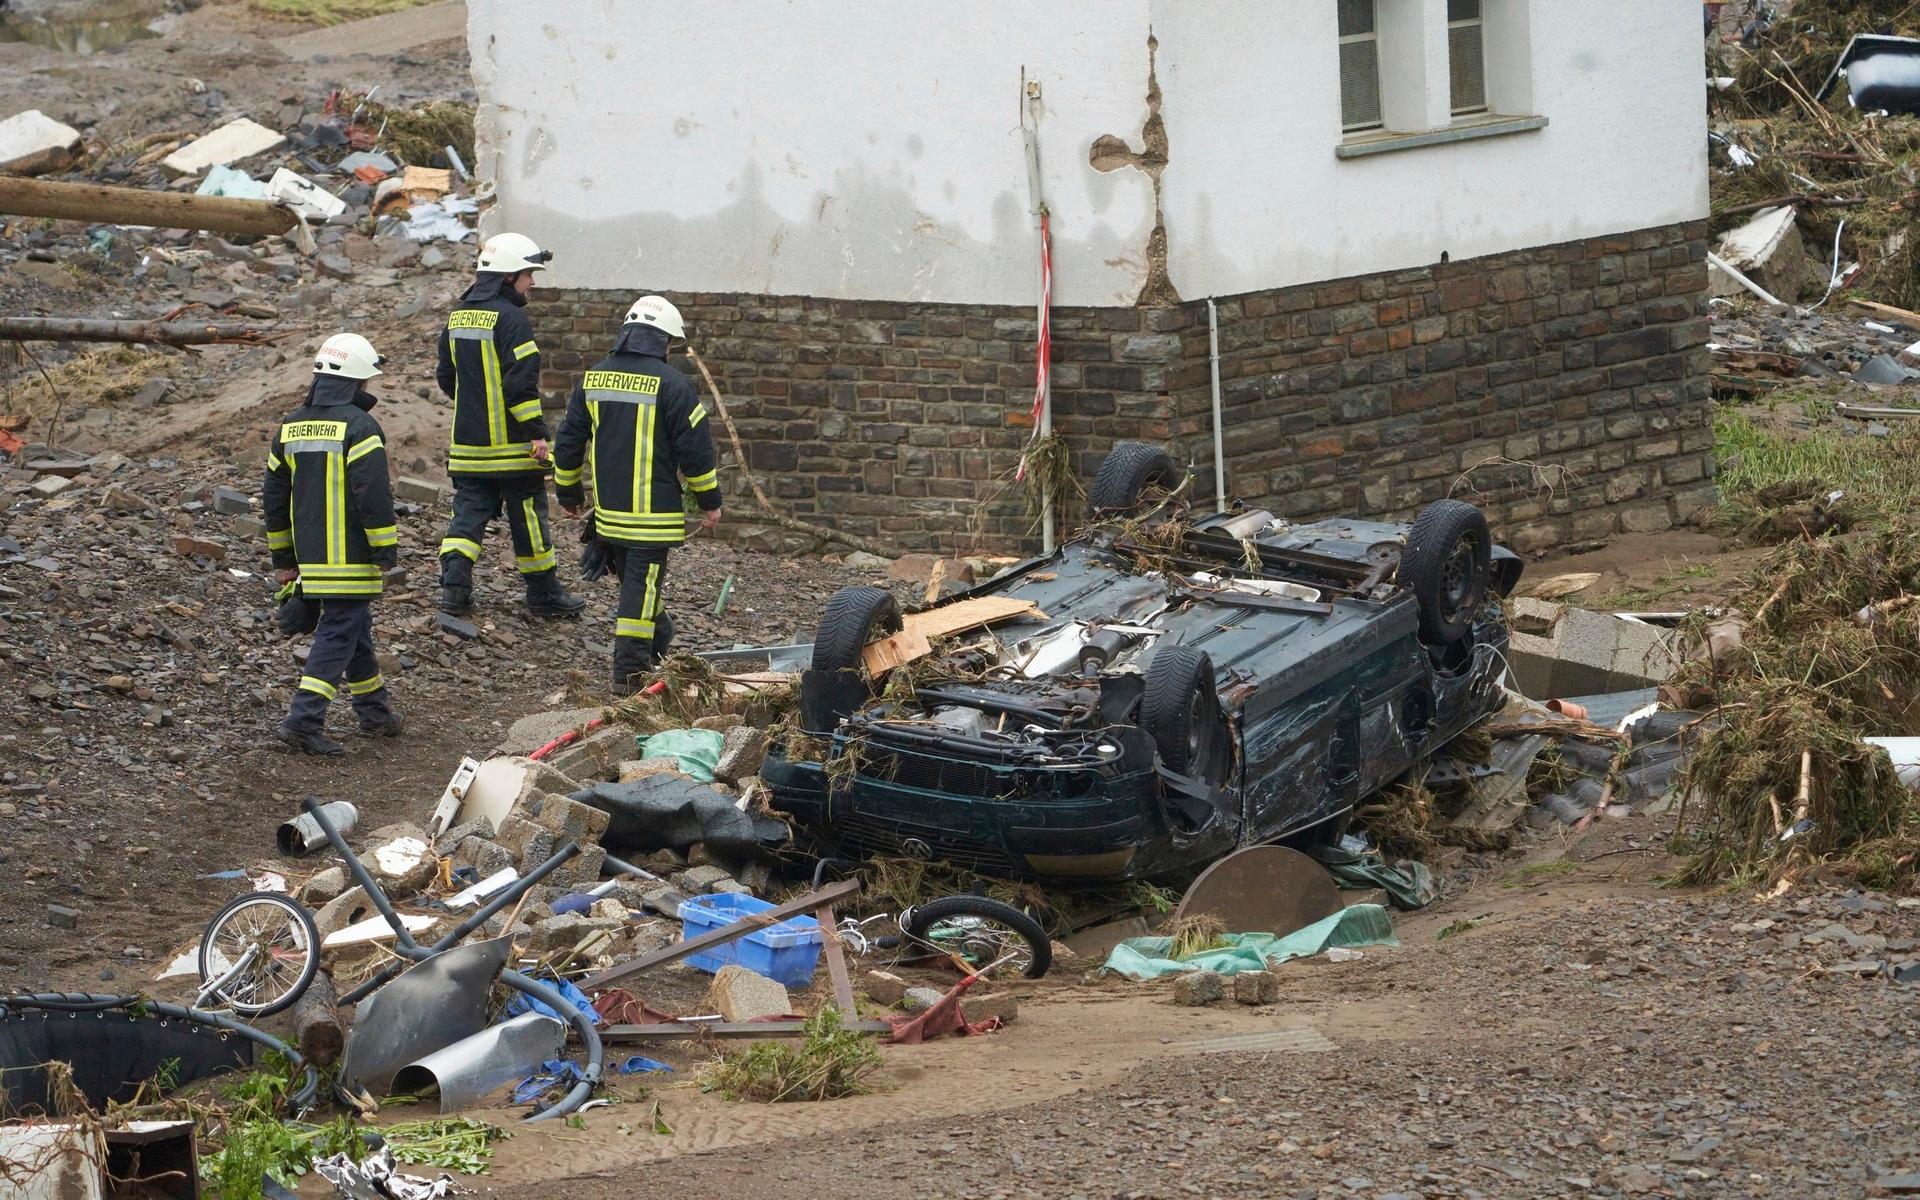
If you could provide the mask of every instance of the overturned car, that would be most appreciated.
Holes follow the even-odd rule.
[[[1094,521],[1076,540],[928,609],[905,615],[885,589],[845,588],[828,602],[801,685],[802,735],[775,749],[762,769],[774,801],[825,854],[856,858],[877,854],[946,861],[984,874],[1065,883],[1176,876],[1242,846],[1337,836],[1358,803],[1435,755],[1451,739],[1498,707],[1507,633],[1499,600],[1519,580],[1521,560],[1492,542],[1484,516],[1471,504],[1442,499],[1408,525],[1344,519],[1294,525],[1256,509],[1188,519],[1178,500],[1185,474],[1157,447],[1122,443],[1108,456],[1090,490]],[[911,643],[914,624],[967,604],[1005,614],[876,675],[872,642]]]

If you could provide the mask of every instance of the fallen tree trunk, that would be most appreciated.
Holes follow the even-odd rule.
[[[297,1045],[302,1054],[315,1064],[324,1067],[337,1061],[344,1048],[344,1034],[337,1012],[337,992],[329,974],[323,971],[317,973],[307,990],[295,1004],[292,1011]]]
[[[223,343],[258,344],[271,340],[271,331],[265,328],[238,323],[140,321],[76,318],[37,318],[0,316],[0,339],[47,341],[78,341],[159,344],[178,346]]]
[[[291,210],[266,201],[0,176],[0,214],[167,228],[179,228],[238,234],[286,234],[299,220]]]

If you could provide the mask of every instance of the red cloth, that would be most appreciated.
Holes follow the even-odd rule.
[[[967,1022],[960,1004],[960,997],[980,976],[970,975],[961,980],[933,1006],[915,1016],[889,1016],[887,1020],[893,1028],[886,1041],[891,1044],[917,1045],[949,1034],[960,1036],[980,1035],[1000,1028],[1002,1021],[996,1016],[974,1024]]]
[[[677,1017],[652,1008],[629,990],[614,987],[593,999],[593,1007],[606,1024],[633,1025],[664,1023],[676,1021]]]

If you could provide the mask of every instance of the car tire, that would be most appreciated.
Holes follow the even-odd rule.
[[[1171,771],[1216,783],[1223,781],[1229,753],[1223,753],[1221,734],[1223,728],[1210,655],[1191,646],[1173,645],[1157,649],[1147,666],[1139,726],[1153,738],[1163,764]]]
[[[851,586],[840,589],[830,598],[817,627],[811,666],[816,671],[857,670],[862,666],[862,649],[877,636],[886,636],[903,630],[903,619],[898,600],[888,590],[870,586]]]
[[[1182,476],[1171,456],[1164,450],[1144,443],[1118,443],[1105,457],[1089,490],[1089,512],[1093,518],[1130,513],[1138,507],[1148,487],[1157,485],[1170,490],[1180,484]]]
[[[1429,645],[1446,646],[1466,637],[1486,599],[1491,571],[1491,537],[1485,515],[1474,505],[1451,499],[1437,501],[1422,509],[1412,525],[1397,573],[1399,582],[1414,594],[1418,602],[1420,639]]]
[[[1029,961],[1022,975],[1027,978],[1041,978],[1050,968],[1052,959],[1051,940],[1040,923],[1019,908],[986,897],[967,895],[958,895],[939,898],[913,908],[907,915],[903,931],[910,940],[926,944],[929,931],[937,924],[962,917],[977,917],[996,924],[1015,934],[1028,945]]]

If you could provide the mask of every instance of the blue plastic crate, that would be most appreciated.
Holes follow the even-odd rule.
[[[790,987],[801,987],[810,983],[818,963],[822,941],[817,922],[812,916],[797,916],[753,932],[734,941],[688,957],[688,964],[707,973],[717,973],[723,966],[736,964]],[[731,924],[744,917],[773,908],[773,904],[748,895],[726,893],[685,899],[677,910],[683,923],[682,941],[689,940]]]

